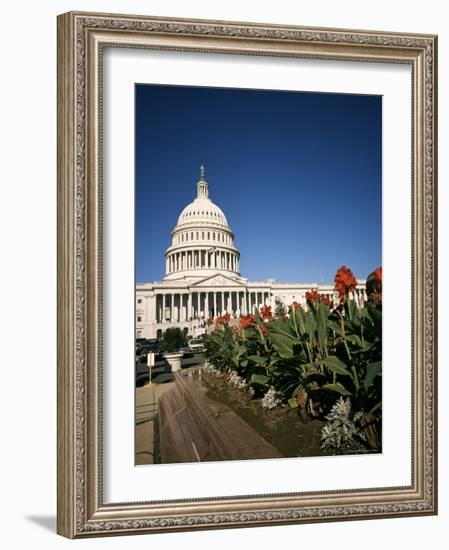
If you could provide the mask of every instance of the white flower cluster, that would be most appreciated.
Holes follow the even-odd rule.
[[[321,436],[321,448],[324,449],[343,451],[358,450],[363,449],[363,445],[355,438],[365,439],[365,434],[356,426],[355,422],[360,417],[360,413],[355,414],[353,421],[350,419],[351,409],[351,403],[349,398],[345,399],[342,396],[333,406],[330,412],[326,417],[327,423],[322,429]]]
[[[247,389],[248,384],[247,383],[243,378],[238,375],[236,371],[230,370],[229,372],[228,370],[227,380],[229,384],[236,387],[240,389]]]
[[[208,362],[204,367],[205,370],[210,373],[217,377],[225,379],[230,385],[242,390],[247,391],[252,398],[255,393],[254,389],[246,382],[244,378],[240,377],[237,372],[231,369],[227,369],[222,371],[210,364]]]
[[[271,409],[281,404],[281,400],[277,397],[277,393],[274,387],[270,387],[270,388],[265,394],[261,400],[261,404],[264,409]]]
[[[203,368],[205,371],[218,377],[222,376],[221,375],[221,371],[208,362],[205,362],[205,364]]]

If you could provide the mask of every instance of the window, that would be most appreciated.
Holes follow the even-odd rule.
[[[138,304],[141,304],[142,303],[142,299],[140,298],[138,298],[137,301]]]
[[[142,322],[142,318],[139,314],[137,317],[137,321],[138,323]]]

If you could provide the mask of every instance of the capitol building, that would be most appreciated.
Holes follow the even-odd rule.
[[[196,198],[183,209],[171,234],[171,244],[165,252],[165,277],[161,281],[136,284],[136,338],[160,338],[167,328],[175,326],[181,328],[185,334],[195,337],[205,332],[208,319],[229,313],[235,317],[253,312],[255,306],[271,305],[274,313],[276,302],[282,302],[287,308],[293,301],[306,305],[306,292],[316,290],[321,294],[334,298],[334,286],[305,283],[280,283],[273,279],[262,281],[249,281],[240,274],[240,254],[234,242],[234,235],[223,212],[209,197],[209,190],[203,165],[201,166]],[[361,304],[366,300],[365,281],[359,281],[354,298]]]

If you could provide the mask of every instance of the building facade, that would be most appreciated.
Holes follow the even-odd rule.
[[[234,316],[245,315],[264,305],[271,305],[274,312],[277,300],[288,306],[295,301],[306,305],[306,292],[316,290],[321,294],[334,298],[334,286],[300,283],[280,283],[274,280],[253,282],[240,275],[240,254],[234,243],[234,235],[223,212],[209,197],[209,190],[203,165],[201,166],[196,198],[183,209],[171,234],[171,244],[165,252],[166,273],[163,280],[151,283],[137,283],[136,288],[136,338],[160,338],[168,327],[177,326],[187,334],[195,337],[205,332],[208,319],[228,313]],[[366,300],[365,281],[359,281],[354,298],[361,304]]]

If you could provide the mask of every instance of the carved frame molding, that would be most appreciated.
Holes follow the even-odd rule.
[[[437,36],[267,25],[235,22],[210,21],[71,12],[58,17],[58,533],[73,538],[114,534],[125,534],[225,527],[234,527],[435,514],[437,510],[436,364],[437,307],[436,160],[436,68]],[[412,247],[413,384],[412,389],[412,485],[405,487],[230,497],[155,502],[104,504],[102,497],[102,317],[102,254],[102,185],[101,130],[102,52],[104,47],[148,48],[225,54],[283,56],[361,62],[407,63],[412,67],[412,174]]]

